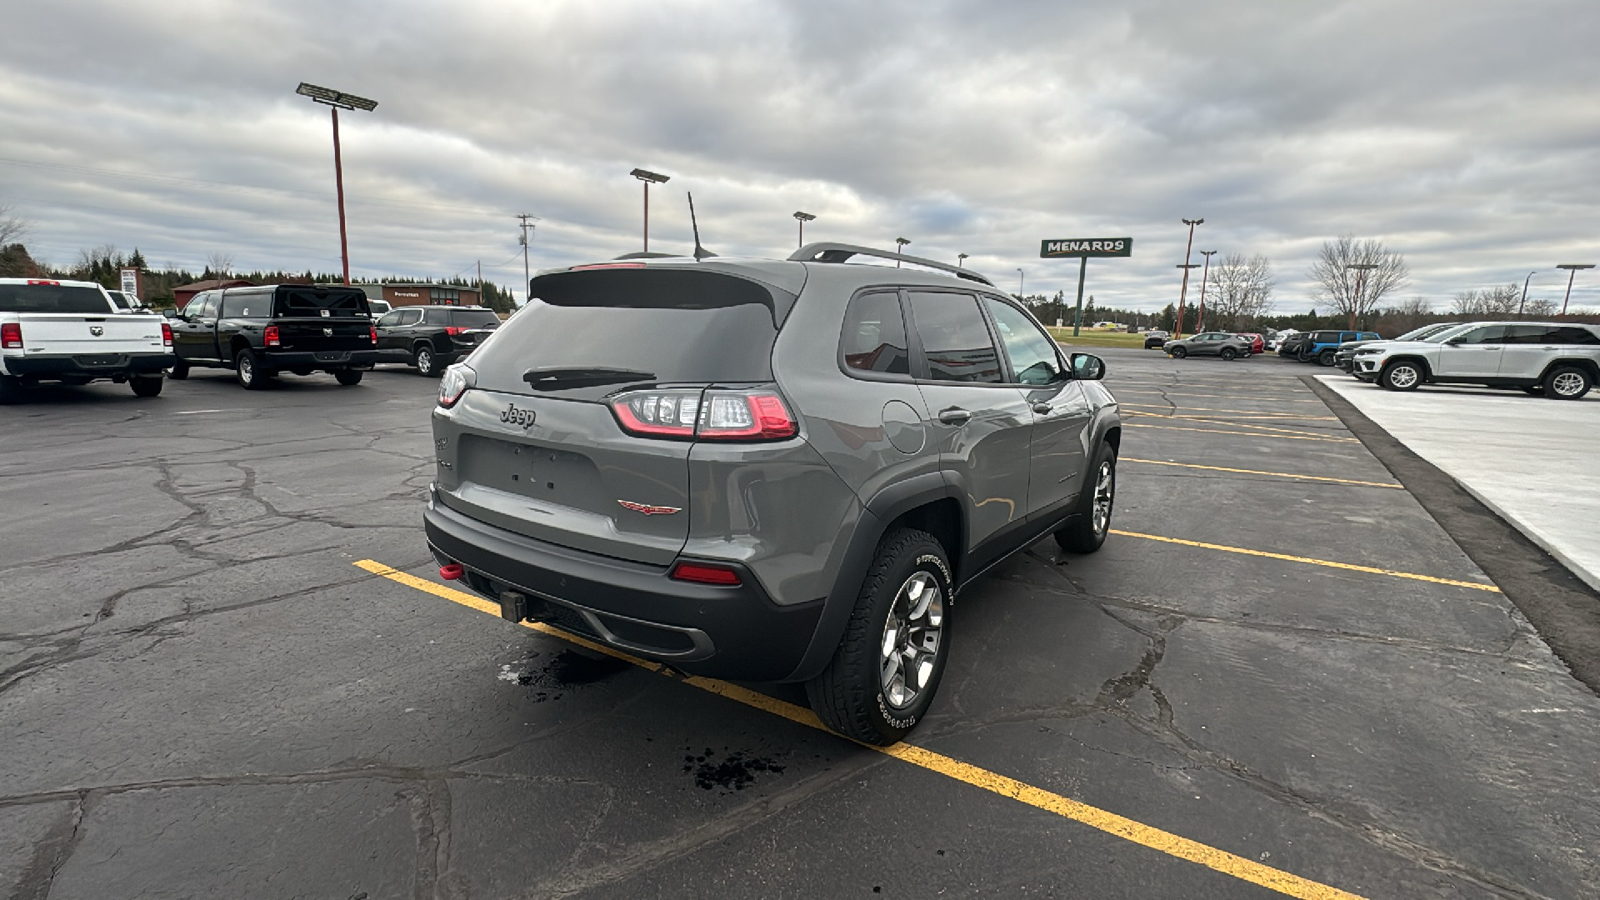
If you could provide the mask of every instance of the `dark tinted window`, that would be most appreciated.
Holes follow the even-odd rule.
[[[842,353],[846,365],[852,369],[910,376],[910,367],[904,323],[897,293],[881,292],[860,295],[852,300],[846,315],[841,340]]]
[[[272,299],[272,294],[263,292],[233,293],[223,294],[220,316],[224,318],[237,318],[242,317],[265,318],[269,316]]]
[[[422,320],[423,310],[417,309],[402,310],[398,324],[407,326],[417,324]]]
[[[404,313],[401,311],[395,311],[384,314],[377,322],[376,325],[384,327],[388,327],[398,325]]]
[[[1570,345],[1600,345],[1600,336],[1590,329],[1575,326],[1553,327],[1544,340],[1548,343]]]
[[[1003,381],[999,358],[975,298],[968,294],[914,292],[909,295],[915,328],[927,360],[929,377],[935,380],[998,383]]]
[[[1011,305],[987,296],[984,301],[990,311],[1003,348],[1009,361],[1016,382],[1033,385],[1044,385],[1056,380],[1061,374],[1060,358],[1054,341],[1047,335],[1022,311]]]
[[[1449,343],[1470,344],[1481,344],[1488,343],[1497,344],[1502,342],[1506,326],[1493,325],[1471,329],[1449,341]]]
[[[771,355],[777,331],[773,319],[773,293],[753,281],[712,271],[663,268],[558,272],[532,280],[532,302],[497,331],[498,336],[472,359],[480,386],[519,392],[529,390],[522,377],[529,368],[609,368],[651,373],[657,383],[763,382],[772,380]],[[619,384],[597,389],[603,393],[618,389]]]
[[[1547,334],[1553,330],[1547,326],[1537,325],[1510,325],[1505,327],[1505,332],[1501,342],[1508,344],[1544,344],[1547,340]]]
[[[43,284],[0,284],[0,311],[27,313],[75,313],[106,314],[112,312],[113,307],[99,288]]]
[[[326,289],[309,287],[279,288],[276,315],[283,317],[323,317],[325,312],[331,317],[367,316],[369,312],[365,295],[360,290],[341,288]]]
[[[500,324],[500,318],[491,310],[480,310],[459,309],[449,311],[454,326],[469,328],[497,328]]]

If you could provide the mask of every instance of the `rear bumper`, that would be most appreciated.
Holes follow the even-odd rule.
[[[562,627],[629,653],[665,662],[692,674],[756,681],[777,681],[790,675],[798,666],[815,632],[822,609],[822,601],[780,607],[773,603],[753,575],[741,567],[743,584],[731,588],[669,580],[666,568],[628,562],[546,543],[474,520],[431,500],[423,520],[429,547],[438,561],[460,563],[467,571],[466,584],[496,603],[502,590],[523,592],[535,606],[535,613]]]
[[[369,367],[378,361],[378,351],[374,349],[348,351],[257,351],[262,365],[272,369],[293,369],[298,368],[323,369],[357,367]]]
[[[157,375],[173,364],[174,356],[170,354],[38,355],[25,357],[3,357],[4,372],[13,376],[33,378],[87,377],[93,379],[108,379],[133,375]]]

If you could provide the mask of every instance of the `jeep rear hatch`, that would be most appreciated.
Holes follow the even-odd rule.
[[[756,282],[724,273],[673,267],[640,267],[561,272],[536,278],[531,284],[532,304],[504,324],[468,364],[476,374],[476,389],[465,392],[451,419],[456,442],[453,468],[440,471],[444,503],[480,520],[548,542],[641,563],[666,566],[682,548],[689,530],[691,435],[661,440],[625,432],[607,398],[653,388],[695,398],[707,385],[771,383],[775,303],[787,299]]]

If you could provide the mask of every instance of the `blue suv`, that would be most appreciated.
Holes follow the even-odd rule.
[[[1331,367],[1335,365],[1337,351],[1342,343],[1352,342],[1382,340],[1379,334],[1371,332],[1347,331],[1333,331],[1315,331],[1310,333],[1298,351],[1297,358],[1301,363],[1315,361],[1322,366]]]

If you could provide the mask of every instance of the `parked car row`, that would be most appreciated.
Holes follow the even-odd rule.
[[[1144,349],[1161,348],[1176,359],[1188,356],[1218,356],[1224,359],[1231,359],[1263,353],[1268,345],[1265,335],[1254,333],[1202,332],[1183,339],[1173,339],[1168,332],[1161,330],[1151,330],[1144,334]]]
[[[1281,341],[1277,350],[1279,356],[1307,363],[1313,362],[1326,367],[1332,367],[1336,364],[1338,351],[1343,347],[1382,339],[1378,333],[1359,331],[1320,330],[1303,333],[1296,333]]]
[[[276,285],[242,287],[200,292],[180,311],[164,310],[165,321],[120,292],[109,292],[96,283],[45,279],[0,279],[0,402],[15,401],[24,388],[44,382],[83,384],[104,380],[129,384],[140,397],[159,395],[166,375],[182,381],[193,368],[229,368],[243,388],[257,390],[278,374],[330,373],[343,385],[356,385],[376,363],[396,362],[414,366],[423,376],[437,376],[443,367],[466,356],[500,325],[499,317],[487,308],[444,306],[390,308],[381,301],[369,301],[361,290],[342,286]],[[372,309],[378,303],[386,310],[379,318]]]
[[[1532,322],[1471,322],[1411,333],[1393,341],[1376,341],[1353,349],[1351,375],[1394,391],[1411,391],[1424,384],[1462,384],[1521,389],[1529,394],[1568,400],[1582,398],[1600,378],[1600,326],[1576,323]]]

